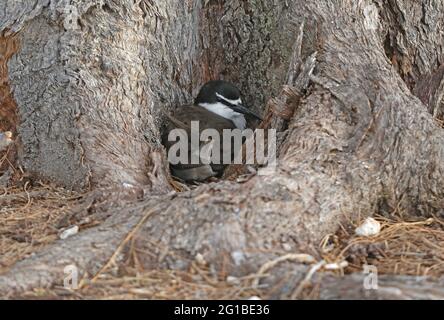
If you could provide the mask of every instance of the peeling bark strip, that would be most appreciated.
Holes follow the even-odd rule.
[[[15,133],[18,124],[17,113],[17,106],[12,94],[9,81],[8,68],[7,64],[9,60],[18,50],[18,42],[16,38],[12,36],[6,37],[0,36],[0,132],[10,132]],[[2,176],[9,165],[5,160],[4,163],[0,163],[0,177]],[[6,146],[6,140],[3,140],[0,149],[0,158],[1,160],[4,154],[3,152]],[[15,156],[15,150],[11,150],[8,154],[8,158],[12,163]]]
[[[9,83],[8,68],[7,64],[9,60],[18,50],[18,40],[14,37],[0,37],[0,131],[14,131],[17,124],[16,108],[16,104],[12,95],[11,89]]]
[[[96,186],[142,186],[146,192],[141,207],[115,212],[104,225],[84,232],[66,242],[58,242],[34,257],[19,263],[0,278],[0,292],[21,291],[40,286],[48,287],[60,283],[61,267],[74,261],[84,275],[95,274],[110,259],[118,246],[130,235],[141,267],[184,269],[198,256],[217,272],[240,275],[255,273],[266,263],[290,252],[315,251],[322,237],[336,231],[340,223],[377,212],[410,216],[440,214],[444,203],[444,134],[424,105],[411,90],[436,71],[444,60],[442,34],[433,27],[444,21],[432,0],[418,1],[424,12],[424,19],[417,19],[418,7],[409,1],[280,1],[258,0],[220,2],[167,0],[160,3],[104,0],[99,4],[80,0],[75,2],[79,15],[76,30],[64,30],[64,7],[57,2],[37,1],[32,9],[23,3],[8,0],[0,10],[14,17],[0,20],[1,30],[9,29],[18,33],[22,48],[9,63],[11,80],[22,121],[18,130],[25,145],[21,160],[26,168],[41,176],[73,187]],[[159,144],[160,109],[173,107],[187,101],[205,78],[217,75],[239,83],[256,109],[261,109],[269,98],[295,105],[287,123],[274,121],[283,131],[278,170],[272,175],[258,175],[243,183],[218,182],[179,194],[153,197],[154,192],[167,192],[167,173],[160,156],[153,152]],[[290,99],[281,85],[295,78],[305,69],[289,63],[291,57],[300,57],[299,66],[309,65],[314,52],[318,52],[310,88]],[[279,282],[290,274],[300,280],[307,269],[289,262],[274,275]],[[133,232],[147,208],[160,208]],[[405,47],[391,30],[394,25],[405,37]],[[414,34],[422,41],[419,50],[414,50]],[[135,250],[122,250],[123,258],[133,255]],[[85,250],[102,244],[105,250]],[[215,12],[217,19],[210,18],[205,12]],[[439,85],[434,96],[443,96]],[[292,46],[300,38],[303,45]]]

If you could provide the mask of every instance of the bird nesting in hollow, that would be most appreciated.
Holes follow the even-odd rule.
[[[179,106],[169,117],[162,137],[162,142],[166,147],[169,155],[172,148],[177,147],[177,138],[180,137],[187,145],[187,154],[180,158],[188,161],[171,161],[169,156],[171,172],[173,176],[187,182],[204,181],[212,177],[221,177],[228,163],[224,160],[228,159],[232,160],[240,150],[240,146],[232,145],[230,149],[224,148],[228,139],[233,139],[226,137],[224,142],[224,130],[244,130],[250,127],[254,120],[261,120],[260,116],[245,106],[242,101],[240,90],[229,82],[218,80],[206,83],[201,89],[193,105]],[[201,140],[201,134],[211,128],[213,133],[219,135],[219,149],[212,137]],[[215,151],[219,151],[219,162],[210,157],[202,158],[202,154],[214,155]],[[198,131],[198,141],[192,139],[193,127]],[[171,133],[177,129],[176,133],[171,140]],[[193,142],[196,148],[192,148]],[[193,157],[196,161],[192,161]]]

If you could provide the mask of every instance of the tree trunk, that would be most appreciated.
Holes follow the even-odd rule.
[[[444,65],[443,4],[436,0],[424,0],[413,3],[407,0],[375,1],[270,1],[266,0],[228,1],[79,1],[69,7],[62,1],[7,1],[0,6],[0,28],[5,42],[16,38],[20,47],[8,63],[9,85],[17,106],[20,164],[33,175],[76,189],[111,187],[144,189],[145,198],[139,208],[115,211],[103,226],[89,230],[63,243],[57,243],[30,260],[19,263],[0,279],[0,292],[53,285],[62,281],[64,266],[75,262],[84,273],[97,273],[129,232],[141,253],[138,258],[145,267],[186,268],[198,255],[215,268],[236,275],[250,274],[266,262],[284,254],[285,250],[314,252],[320,240],[345,221],[378,213],[427,216],[441,212],[444,198],[444,132],[439,124],[444,112]],[[224,78],[239,84],[250,105],[267,116],[269,125],[280,131],[279,163],[273,175],[258,175],[243,183],[224,181],[201,186],[194,190],[173,195],[161,149],[159,133],[163,119],[162,111],[190,101],[203,82],[215,78]],[[290,110],[291,117],[282,120],[277,110]],[[98,242],[107,244],[99,255],[94,249]],[[125,241],[118,253],[129,256]]]

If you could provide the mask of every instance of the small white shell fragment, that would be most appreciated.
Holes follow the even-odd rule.
[[[0,152],[4,150],[7,147],[13,142],[12,137],[12,133],[8,131],[9,132],[0,132]]]
[[[334,263],[326,264],[324,267],[325,270],[339,270],[347,267],[348,266],[348,262],[347,261],[343,261],[339,263]]]
[[[226,279],[227,283],[231,285],[239,285],[240,283],[240,279],[236,277],[232,276],[228,276]]]
[[[247,299],[249,300],[263,300],[259,297],[257,296],[253,296],[249,298]]]
[[[195,257],[195,261],[201,266],[205,266],[207,263],[204,258],[202,254],[198,253]]]
[[[292,246],[288,243],[283,243],[282,246],[283,249],[288,252],[292,251]]]
[[[78,226],[74,226],[64,231],[60,234],[60,239],[64,240],[72,236],[77,234],[79,230],[79,228]]]
[[[245,255],[240,251],[235,251],[231,253],[231,256],[233,260],[235,265],[238,266],[239,266],[243,263],[245,259]]]
[[[355,233],[356,235],[366,237],[374,236],[380,233],[381,229],[381,225],[379,222],[372,218],[367,218],[357,229],[356,227]]]

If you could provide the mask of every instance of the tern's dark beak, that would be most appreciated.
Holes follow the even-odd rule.
[[[231,105],[230,108],[234,111],[242,114],[251,116],[257,119],[262,121],[263,119],[257,114],[248,108],[245,107],[241,105]]]

